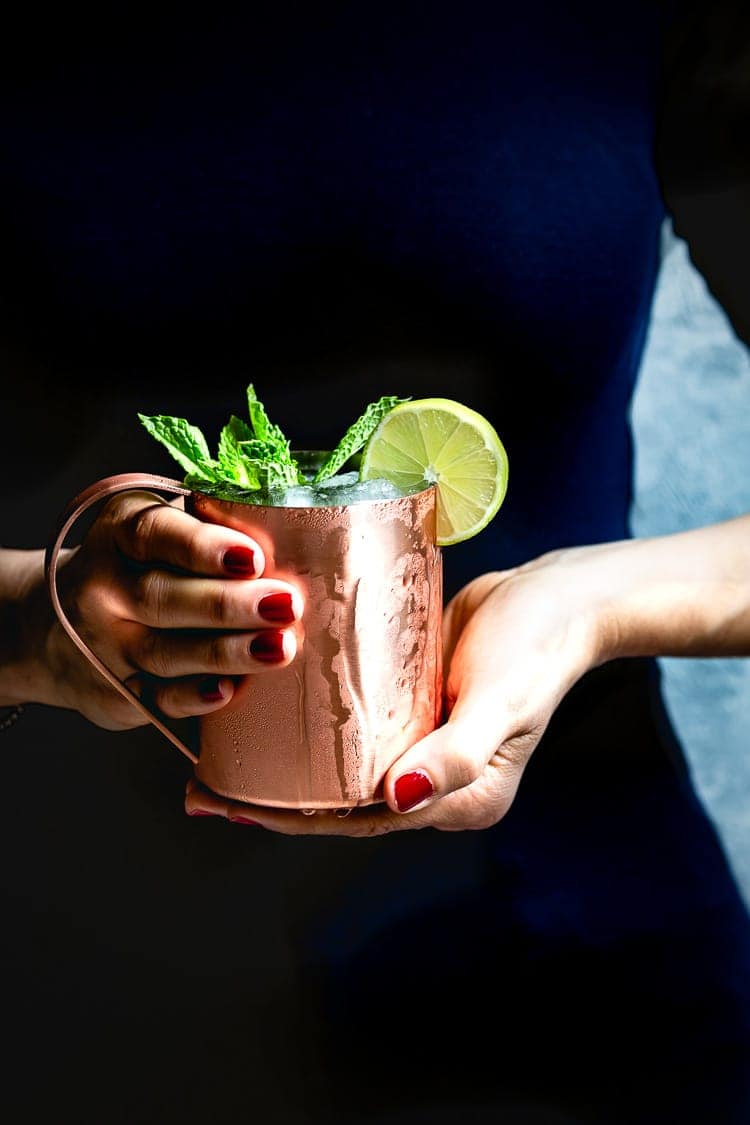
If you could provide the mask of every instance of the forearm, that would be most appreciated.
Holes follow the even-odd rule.
[[[580,580],[587,585],[597,624],[601,661],[624,656],[682,656],[697,657],[750,655],[750,514],[702,528],[660,537],[612,543],[583,549],[580,556]]]
[[[22,550],[0,549],[0,707],[29,702],[61,703],[50,651],[50,641],[53,613],[44,584],[44,550]]]

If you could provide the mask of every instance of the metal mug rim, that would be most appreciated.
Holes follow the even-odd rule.
[[[283,509],[289,511],[300,511],[315,510],[332,511],[346,509],[361,505],[369,505],[381,503],[387,503],[421,495],[436,487],[434,482],[425,482],[424,487],[415,488],[396,497],[376,498],[364,498],[348,504],[284,505],[261,503],[236,497],[223,496],[211,491],[206,491],[194,485],[189,486],[189,491],[213,501],[255,509]],[[292,454],[298,461],[302,459],[312,463],[312,467],[323,462],[329,454],[329,450],[291,450]],[[353,471],[361,461],[361,451],[351,456],[341,467],[341,472],[351,463]],[[255,495],[250,490],[246,490],[251,495]]]

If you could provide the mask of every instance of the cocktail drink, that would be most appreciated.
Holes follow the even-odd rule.
[[[442,546],[456,544],[481,530],[500,508],[507,484],[507,455],[488,420],[458,403],[443,399],[408,400],[387,396],[368,406],[331,453],[293,453],[281,430],[269,420],[251,385],[248,389],[248,422],[233,415],[219,437],[217,459],[212,458],[202,432],[182,418],[139,415],[147,430],[167,447],[187,474],[182,482],[146,474],[125,474],[93,484],[67,506],[47,553],[47,581],[54,609],[72,640],[106,679],[192,760],[199,781],[228,799],[293,809],[349,809],[381,800],[384,774],[401,754],[436,727],[442,711]],[[264,577],[294,584],[305,602],[293,663],[271,674],[243,676],[228,704],[202,717],[197,752],[114,675],[82,639],[65,614],[56,585],[57,560],[67,532],[88,506],[118,491],[146,486],[184,495],[186,510],[198,519],[240,530],[260,545],[265,559]]]
[[[241,503],[195,491],[187,500],[187,509],[198,518],[239,529],[260,544],[266,560],[264,576],[292,582],[302,593],[305,607],[297,638],[297,656],[292,664],[272,674],[247,677],[228,705],[201,718],[197,777],[206,787],[235,800],[302,809],[349,808],[380,800],[383,775],[398,756],[436,726],[441,714],[442,553],[436,542],[436,494],[433,486],[402,491],[388,481],[359,482],[356,472],[333,478],[323,487],[294,486],[273,496],[274,503]],[[317,467],[310,455],[298,459],[305,470]]]

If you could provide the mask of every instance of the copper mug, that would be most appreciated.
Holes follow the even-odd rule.
[[[197,780],[225,798],[256,804],[301,810],[348,809],[381,801],[383,775],[402,753],[436,726],[441,717],[442,677],[441,667],[442,559],[436,540],[436,495],[433,487],[396,499],[366,500],[343,506],[294,508],[231,502],[185,488],[179,481],[150,474],[121,474],[95,482],[67,505],[46,551],[45,568],[49,593],[56,615],[74,643],[108,681],[194,763]],[[247,676],[227,706],[200,718],[197,754],[102,662],[78,634],[61,605],[56,582],[58,558],[69,530],[86,509],[117,492],[144,488],[186,496],[186,510],[198,519],[241,530],[259,543],[266,557],[264,576],[294,583],[304,598],[303,619],[297,627],[298,651],[292,665],[272,673]]]

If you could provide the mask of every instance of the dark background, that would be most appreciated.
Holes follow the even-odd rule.
[[[747,264],[750,258],[750,16],[746,6],[736,0],[722,0],[718,3],[689,5],[685,16],[677,20],[665,43],[664,107],[657,144],[657,158],[665,199],[677,233],[687,241],[694,262],[731,319],[735,331],[746,343],[750,342],[750,281]]]
[[[436,889],[423,874],[429,863],[449,913],[470,909],[475,886],[484,874],[476,838],[434,840],[341,842],[286,839],[211,821],[189,822],[180,805],[188,765],[150,728],[118,741],[74,715],[31,707],[23,719],[24,728],[4,734],[6,809],[0,825],[0,846],[5,857],[2,959],[6,992],[5,1031],[12,1045],[5,1086],[11,1121],[37,1120],[43,1101],[60,1121],[154,1124],[256,1117],[283,1125],[325,1117],[331,1093],[321,1083],[319,1061],[327,1049],[307,1023],[323,996],[308,1007],[305,997],[316,981],[303,970],[299,949],[309,947],[316,920],[346,898],[357,872],[364,872],[382,897],[372,911],[386,914],[394,888],[393,862],[403,863],[403,879],[419,870],[426,905]],[[700,271],[744,340],[750,341],[750,168],[749,19],[743,6],[725,3],[697,6],[668,42],[665,103],[657,154],[667,203]],[[20,427],[7,435],[7,466],[24,466],[3,481],[4,541],[11,546],[38,546],[41,527],[52,527],[60,500],[105,473],[144,466],[172,473],[171,463],[157,464],[151,441],[131,424],[133,402],[146,413],[162,411],[161,393],[139,363],[134,341],[123,341],[118,379],[55,361],[57,336],[35,363],[9,345],[2,360],[13,375],[13,417],[33,417],[33,441]],[[633,1023],[614,1044],[597,1044],[597,1008],[588,1008],[579,1069],[570,1077],[575,1089],[560,1093],[563,1074],[537,1075],[538,1105],[532,1097],[535,1041],[577,1034],[575,968],[568,960],[546,982],[557,998],[558,1021],[545,1032],[529,1017],[518,1030],[529,1050],[506,1048],[515,1065],[527,1067],[494,1116],[510,1125],[586,1121],[602,1125],[601,1086],[611,1089],[611,1120],[648,1120],[643,1088],[632,1093],[633,1067],[659,1081],[656,1053],[664,1029],[649,1027],[643,994],[626,995],[635,982],[613,979],[601,964],[602,995],[613,989]],[[360,1097],[370,1105],[386,1102],[390,1080],[411,1086],[414,1105],[409,1120],[440,1120],[435,1091],[421,1086],[424,1058],[405,1041],[411,1015],[433,983],[418,964],[409,980],[378,980],[369,1003],[392,1014],[394,1054],[389,1051],[389,1020],[378,1023],[380,1042]],[[717,1102],[697,1106],[695,1121],[741,1121],[744,1112],[715,1062]],[[219,350],[199,357],[205,371],[222,361],[226,379],[241,387],[244,372]],[[35,64],[63,70],[52,24]],[[368,939],[368,917],[355,915],[342,946],[353,950]],[[445,1120],[483,1120],[469,1093],[460,1108],[444,1108]],[[171,18],[155,16],[151,29],[157,58],[159,41],[180,31]],[[18,272],[18,303],[6,299],[5,315],[12,320],[35,279]],[[244,966],[242,1000],[235,999],[226,963]],[[125,21],[116,29],[123,43],[144,30]],[[502,1011],[503,997],[491,996],[488,1036],[497,1034],[491,1011]],[[697,1018],[699,989],[685,1000],[686,1019]],[[469,997],[462,1014],[472,1035],[476,997]],[[658,972],[669,973],[670,950],[662,949]],[[13,84],[13,58],[6,58],[5,91]],[[640,1045],[629,1038],[640,1020],[646,1024]],[[73,20],[85,51],[87,22]],[[624,722],[630,708],[629,688],[619,703]],[[70,38],[68,12],[55,17]],[[433,1027],[440,1026],[440,1004],[433,1003]],[[229,943],[225,964],[216,934]],[[13,230],[6,230],[5,245],[12,252]],[[656,1097],[652,1120],[663,1120]],[[587,1086],[598,1108],[587,1107]],[[358,995],[361,1016],[369,997]],[[437,956],[424,958],[435,973]],[[426,911],[424,941],[431,941]]]

